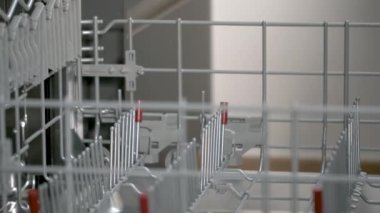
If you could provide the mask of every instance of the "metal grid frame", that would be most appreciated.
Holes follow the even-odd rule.
[[[292,212],[298,211],[297,183],[304,181],[314,183],[318,180],[343,181],[347,178],[338,176],[313,178],[298,173],[298,159],[299,145],[296,138],[297,124],[301,122],[322,122],[324,131],[328,122],[343,122],[346,127],[349,123],[349,117],[351,110],[349,106],[349,77],[360,76],[380,76],[380,73],[350,71],[349,64],[349,37],[351,28],[380,28],[380,23],[375,23],[329,22],[311,23],[257,22],[231,22],[172,20],[141,20],[125,19],[115,20],[106,25],[103,30],[99,30],[100,21],[95,16],[93,20],[84,20],[81,24],[93,24],[93,31],[83,31],[82,35],[92,35],[94,39],[94,46],[90,48],[84,47],[83,51],[94,50],[94,58],[81,62],[94,62],[94,65],[83,65],[79,64],[80,54],[76,57],[76,63],[66,64],[69,69],[76,70],[76,100],[64,100],[61,94],[59,100],[23,100],[22,96],[16,95],[15,99],[9,99],[8,77],[7,72],[2,72],[2,83],[0,109],[0,128],[2,147],[5,147],[6,139],[5,125],[6,109],[13,107],[18,108],[22,105],[37,108],[43,111],[47,108],[53,108],[60,109],[60,115],[47,122],[42,118],[42,127],[25,141],[31,141],[40,134],[44,135],[45,131],[52,125],[65,117],[69,120],[73,120],[69,112],[87,105],[103,108],[120,108],[120,102],[99,101],[99,77],[115,75],[101,70],[95,73],[89,72],[100,63],[99,52],[98,36],[104,34],[116,24],[129,24],[129,43],[130,51],[133,51],[133,41],[132,30],[133,24],[171,24],[177,26],[177,55],[178,59],[176,68],[143,68],[144,72],[176,72],[178,76],[178,103],[147,102],[142,104],[142,108],[147,109],[178,110],[178,121],[184,120],[183,111],[190,111],[202,112],[206,109],[213,110],[217,107],[198,103],[185,103],[183,99],[183,74],[188,73],[239,74],[262,75],[262,106],[246,108],[232,106],[229,110],[237,110],[261,112],[263,121],[263,142],[262,147],[263,153],[262,157],[263,161],[262,172],[255,174],[240,172],[236,175],[230,175],[237,179],[247,179],[253,182],[260,182],[262,186],[263,211],[267,213],[270,209],[269,201],[271,198],[268,188],[271,181],[289,181],[292,185]],[[187,69],[182,67],[182,28],[186,25],[203,25],[212,26],[216,25],[258,27],[262,28],[262,70],[256,71],[246,71],[198,69]],[[323,29],[323,71],[311,72],[285,71],[267,71],[266,49],[267,27],[317,27]],[[267,107],[267,75],[310,75],[323,77],[323,106],[295,106],[291,108]],[[292,150],[292,173],[280,177],[270,174],[269,170],[267,150],[271,148],[267,143],[268,122],[290,122],[292,126],[292,145],[287,148]],[[66,157],[64,166],[49,166],[45,163],[41,166],[9,167],[2,158],[2,188],[6,188],[6,175],[13,172],[18,174],[32,172],[44,174],[49,181],[48,173],[55,173],[64,172],[66,178],[68,189],[73,190],[74,185],[73,180],[75,174],[86,173],[101,173],[105,172],[100,167],[94,170],[78,169],[74,168],[71,160]],[[344,28],[344,72],[329,72],[327,66],[328,30],[332,27]],[[338,75],[344,77],[344,106],[327,107],[327,81],[329,75]],[[93,76],[96,80],[96,96],[95,101],[81,101],[81,76]],[[2,25],[1,48],[6,51],[0,51],[1,56],[7,56],[9,48],[7,39],[10,28],[6,25]],[[322,120],[300,119],[298,113],[316,113],[323,112]],[[280,112],[289,114],[291,119],[268,119],[269,113]],[[322,172],[325,172],[326,158],[326,141],[325,133],[322,142]],[[380,114],[380,109],[364,107],[357,111],[363,114]],[[327,113],[345,113],[343,120],[327,120]],[[18,147],[12,158],[16,159],[28,150],[28,146]],[[72,141],[68,136],[65,146],[66,156],[71,156]],[[132,101],[122,101],[122,108],[127,109],[134,106]],[[359,123],[379,124],[380,121],[374,120],[360,120]],[[1,61],[2,69],[7,71],[7,57],[0,57],[5,60]],[[243,203],[249,197],[245,192],[239,197]],[[363,181],[362,176],[350,177],[354,181]],[[182,176],[181,172],[173,172],[166,175]],[[62,69],[57,69],[60,80],[62,83]],[[6,201],[6,194],[2,193],[3,207]],[[1,157],[6,157],[5,150],[1,149]],[[16,123],[21,123],[20,116],[16,116]],[[69,134],[67,130],[70,122],[64,122],[67,126],[65,134]],[[223,177],[228,176],[228,171],[219,175]],[[72,199],[71,194],[67,193],[67,199]],[[80,1],[76,0],[78,4],[74,7],[80,7]],[[184,173],[198,173],[194,171],[187,171]],[[368,148],[362,148],[361,151],[371,150]],[[380,182],[378,179],[372,179],[375,183]],[[43,87],[41,86],[41,94],[45,92]],[[240,205],[235,212],[240,212]],[[70,213],[75,209],[69,208]],[[41,78],[41,85],[45,78]]]

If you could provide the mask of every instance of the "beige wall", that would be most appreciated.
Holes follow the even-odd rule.
[[[354,0],[322,0],[318,1],[292,0],[288,1],[272,0],[263,1],[253,0],[243,0],[232,3],[226,0],[213,0],[212,7],[212,20],[247,21],[287,21],[291,22],[336,21],[346,21],[371,22],[380,21],[380,16],[378,12],[379,2],[375,0],[358,1]],[[269,28],[267,32],[267,66],[268,70],[280,70],[313,71],[322,70],[322,30],[315,28]],[[212,66],[216,69],[224,69],[261,70],[261,28],[237,27],[218,27],[212,28]],[[322,104],[322,77],[314,77],[270,76],[268,80],[268,104],[274,106],[289,106],[293,103],[310,104]],[[261,76],[215,75],[212,78],[212,99],[215,104],[221,100],[227,100],[234,105],[261,105]],[[350,52],[350,69],[357,71],[379,71],[380,41],[380,30],[362,29],[364,30],[353,29],[351,33]],[[350,102],[356,97],[360,97],[362,105],[380,105],[380,98],[375,91],[379,90],[378,82],[380,78],[351,78],[350,83]],[[329,34],[329,71],[343,71],[343,29],[330,29]],[[306,124],[300,127],[299,140],[303,145],[320,145],[322,129],[320,124]],[[279,145],[289,144],[289,125],[281,123],[271,123],[269,127],[269,143]],[[341,77],[331,77],[328,84],[329,88],[328,100],[330,104],[343,104],[343,82]],[[379,127],[363,125],[362,130],[362,146],[377,146],[379,135]],[[341,126],[337,125],[329,125],[329,144],[335,144]],[[320,152],[302,152],[301,154],[307,156],[319,156]],[[288,152],[275,152],[281,155],[288,155]],[[366,157],[372,155],[366,153]]]

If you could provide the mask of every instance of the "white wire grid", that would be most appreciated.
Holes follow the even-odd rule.
[[[75,212],[100,211],[106,193],[112,197],[112,185],[121,182],[119,174],[117,181],[108,188],[107,177],[112,177],[111,173],[133,175],[153,178],[156,182],[144,191],[132,183],[123,183],[135,190],[141,199],[142,204],[147,198],[148,207],[138,206],[140,212],[189,212],[221,211],[222,206],[231,206],[227,211],[240,212],[251,208],[247,200],[260,200],[259,209],[264,212],[271,212],[275,199],[285,200],[292,205],[287,211],[294,212],[303,211],[301,204],[313,199],[299,197],[299,184],[306,183],[312,185],[322,181],[323,188],[344,193],[343,197],[349,197],[353,200],[362,196],[360,188],[364,183],[377,187],[380,180],[373,176],[369,182],[366,176],[360,173],[359,158],[360,143],[358,130],[360,123],[378,124],[378,120],[360,120],[358,115],[380,115],[380,109],[376,107],[364,107],[352,109],[349,105],[349,78],[357,76],[379,76],[379,73],[354,72],[349,70],[349,37],[351,28],[379,28],[379,23],[291,23],[269,22],[225,22],[174,20],[140,20],[126,19],[114,20],[100,30],[98,25],[103,23],[95,17],[93,20],[84,20],[82,24],[93,24],[93,31],[83,31],[82,35],[93,35],[94,46],[81,48],[79,31],[80,1],[75,0],[69,10],[74,14],[75,19],[63,21],[67,14],[53,15],[59,21],[55,23],[42,23],[45,19],[37,17],[36,33],[24,34],[30,27],[27,21],[20,25],[22,19],[29,20],[26,15],[5,19],[11,23],[1,25],[0,59],[1,73],[1,94],[0,111],[2,206],[8,205],[7,200],[8,179],[11,174],[17,174],[20,189],[21,174],[42,174],[49,183],[58,182],[49,192],[42,192],[48,185],[40,185],[40,205],[43,212]],[[229,111],[258,112],[262,114],[262,163],[259,173],[223,168],[222,162],[216,162],[211,170],[204,167],[205,159],[201,160],[201,172],[197,168],[197,151],[196,142],[182,143],[187,140],[179,135],[183,150],[171,167],[166,170],[143,170],[148,172],[139,172],[140,164],[134,159],[136,166],[125,170],[108,168],[102,154],[97,155],[103,150],[99,141],[94,143],[74,160],[67,156],[72,156],[72,139],[62,135],[68,135],[72,123],[76,124],[76,113],[85,106],[91,106],[98,109],[120,109],[126,111],[134,107],[133,101],[99,101],[99,77],[115,75],[104,70],[100,65],[98,37],[106,33],[116,24],[129,24],[129,48],[133,52],[133,24],[158,24],[175,25],[177,29],[177,53],[178,59],[176,68],[142,68],[146,72],[176,72],[178,76],[178,102],[143,102],[140,107],[146,110],[170,110],[178,112],[178,125],[186,118],[185,113],[192,112],[215,111],[218,107],[201,103],[185,103],[183,99],[183,73],[242,74],[262,75],[262,106],[252,107],[229,106]],[[256,71],[212,70],[208,69],[187,69],[182,66],[182,28],[187,25],[216,25],[258,27],[262,29],[262,70]],[[266,40],[268,27],[317,27],[323,29],[323,68],[321,72],[267,71]],[[289,108],[267,106],[267,75],[314,75],[323,77],[323,102],[321,106],[296,106]],[[328,165],[326,158],[327,145],[324,139],[321,147],[322,155],[322,172],[327,175],[314,174],[310,175],[299,172],[299,154],[301,145],[297,139],[297,126],[305,122],[322,122],[324,126],[329,122],[344,122],[344,129]],[[267,142],[268,122],[274,122],[279,119],[269,119],[270,115],[279,113],[286,114],[290,118],[281,121],[291,123],[291,135],[292,169],[291,173],[277,174],[269,171],[269,159],[268,152],[271,148]],[[344,28],[344,72],[328,72],[327,62],[328,30],[333,27]],[[59,109],[59,115],[47,121],[43,116],[39,129],[23,140],[21,124],[25,119],[20,118],[19,111],[23,107],[41,109],[41,117],[47,109]],[[46,131],[54,124],[60,122],[60,143],[65,165],[48,165],[46,161]],[[327,106],[327,80],[330,75],[341,75],[344,80],[344,106]],[[42,135],[43,139],[41,143],[43,165],[30,166],[11,165],[10,161],[20,162],[24,154],[28,152],[29,144]],[[12,154],[5,148],[9,142],[5,127],[6,111],[11,108],[16,108],[15,122],[16,148]],[[228,198],[232,201],[212,208],[202,206],[202,201],[209,199],[206,195],[219,190],[225,184],[225,190],[235,195]],[[49,69],[59,76],[59,98],[54,100],[44,100],[46,89],[42,82],[49,76]],[[82,89],[82,76],[91,76],[96,78],[95,101],[85,101],[81,99]],[[338,207],[345,211],[356,208],[346,198],[330,204],[326,197],[334,195],[326,190],[324,200],[325,212],[334,212]],[[54,1],[48,1],[46,5],[36,3],[35,7],[41,17],[48,16],[49,10],[60,13],[66,9]],[[73,73],[74,77],[70,79],[74,86],[71,99],[64,98],[62,90],[63,84],[62,70]],[[283,198],[271,194],[270,187],[274,183],[289,183],[291,193]],[[74,51],[63,48],[70,42],[54,42],[54,39],[66,30],[64,26],[74,27],[68,33],[72,38]],[[26,93],[31,87],[24,87],[31,82],[41,86],[41,99],[26,99]],[[223,136],[223,131],[218,123],[220,114],[217,113],[203,131],[213,128]],[[80,66],[80,50],[86,51],[93,50],[94,58],[81,60],[83,62],[91,62],[95,64]],[[200,149],[204,158],[209,151],[223,147],[223,140],[216,140],[220,145],[213,143],[206,144],[203,139],[201,146],[214,146],[214,149]],[[23,45],[34,39],[38,49],[23,50]],[[236,180],[249,182],[249,187],[242,190],[233,184]],[[345,115],[343,120],[327,120],[327,114]],[[58,45],[55,52],[48,52],[45,41]],[[323,114],[322,119],[304,119],[305,115]],[[222,151],[215,154],[217,161],[228,159]],[[48,74],[41,73],[36,81],[30,78],[38,69]],[[260,185],[260,190],[256,195],[250,191],[252,185]],[[53,210],[42,209],[48,205],[55,205]],[[363,198],[367,203],[376,204],[378,202]],[[14,66],[12,60],[23,64]],[[19,88],[26,88],[19,95]],[[98,67],[99,72],[90,73]],[[116,159],[113,163],[125,162]],[[341,162],[344,166],[333,166]],[[7,212],[7,208],[2,208],[2,212]],[[51,24],[51,31],[46,31]],[[14,96],[9,95],[13,90]]]

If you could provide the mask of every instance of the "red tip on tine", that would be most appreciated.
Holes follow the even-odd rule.
[[[228,121],[228,102],[222,102],[220,103],[221,111],[221,121],[222,125],[227,125]]]
[[[140,213],[149,213],[148,200],[148,195],[145,193],[141,193],[139,198],[140,202]]]
[[[142,101],[138,100],[138,105],[135,111],[135,122],[140,123],[142,122],[143,118],[143,111],[140,106],[141,102]]]
[[[323,191],[321,186],[316,186],[313,188],[314,204],[314,212],[317,213],[323,213]]]
[[[28,201],[30,212],[31,213],[39,213],[39,199],[38,190],[36,189],[30,189],[28,192]]]

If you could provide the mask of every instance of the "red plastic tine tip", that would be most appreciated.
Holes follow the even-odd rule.
[[[139,198],[140,202],[140,213],[149,213],[148,199],[148,195],[145,193],[141,193]]]
[[[142,101],[138,100],[138,105],[135,111],[135,122],[140,123],[142,122],[143,118],[143,111],[140,106],[141,102]]]
[[[314,212],[317,213],[323,213],[323,191],[321,186],[316,186],[313,188],[314,204]]]
[[[39,213],[39,199],[38,190],[36,189],[30,189],[28,192],[28,201],[30,212],[31,213]]]
[[[221,111],[221,122],[223,125],[227,125],[228,121],[228,102],[222,102],[220,103]]]

